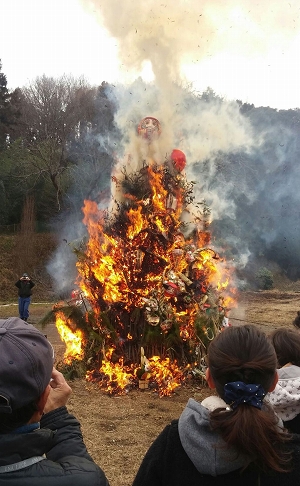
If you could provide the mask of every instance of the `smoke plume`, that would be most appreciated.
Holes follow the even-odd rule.
[[[296,2],[271,2],[263,1],[255,4],[250,0],[221,2],[216,0],[196,1],[163,1],[133,2],[129,0],[81,0],[83,4],[107,31],[109,35],[117,40],[119,49],[119,61],[124,73],[124,81],[130,73],[133,77],[147,67],[151,66],[148,82],[139,77],[130,83],[120,81],[113,87],[107,87],[107,98],[117,100],[117,108],[114,117],[115,126],[122,139],[106,136],[104,151],[115,160],[113,172],[117,177],[130,155],[132,170],[136,170],[147,155],[142,141],[137,135],[137,125],[143,117],[150,116],[157,118],[161,123],[162,133],[151,154],[153,160],[162,161],[175,148],[181,149],[187,156],[186,177],[195,181],[195,201],[205,199],[212,211],[213,228],[218,242],[230,248],[235,260],[244,268],[251,260],[251,255],[262,253],[266,255],[279,246],[281,235],[288,229],[291,235],[293,223],[283,223],[281,217],[289,207],[288,201],[290,189],[279,180],[283,164],[292,159],[299,149],[295,146],[293,129],[283,129],[284,124],[279,120],[272,126],[268,121],[278,112],[263,113],[254,107],[247,113],[242,112],[240,103],[220,98],[209,89],[200,96],[186,80],[184,66],[189,63],[200,63],[211,56],[231,53],[248,57],[287,45],[295,36],[300,25],[299,9]],[[53,263],[48,267],[51,274],[56,268],[55,279],[59,289],[63,280],[58,271],[62,253],[59,249]],[[295,174],[289,162],[285,182],[293,183]],[[102,174],[101,187],[110,188],[110,176]],[[109,199],[97,196],[97,200],[102,207],[109,204]],[[95,171],[91,172],[91,183],[95,181]],[[69,240],[68,224],[65,228],[66,239]],[[72,223],[72,229],[82,227]],[[220,77],[222,77],[222,66],[220,62]],[[280,146],[275,138],[280,136]],[[77,213],[74,219],[82,217]]]

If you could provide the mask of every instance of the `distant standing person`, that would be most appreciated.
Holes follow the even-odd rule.
[[[28,275],[29,274],[25,273],[20,278],[15,284],[18,289],[18,296],[19,315],[21,319],[27,322],[29,315],[29,306],[31,301],[32,289],[35,285],[35,284]]]

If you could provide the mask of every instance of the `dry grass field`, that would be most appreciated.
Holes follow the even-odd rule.
[[[69,402],[69,409],[80,420],[87,448],[94,459],[105,471],[111,486],[130,486],[143,456],[153,440],[166,424],[180,415],[189,397],[200,400],[209,394],[209,390],[204,386],[197,384],[184,386],[172,396],[160,398],[152,391],[131,391],[127,395],[110,397],[93,384],[78,379],[71,382],[73,393]],[[266,292],[247,292],[240,295],[238,307],[231,312],[231,325],[255,324],[267,333],[271,330],[283,326],[292,327],[292,322],[300,308],[300,295],[297,291],[281,292],[275,290]],[[54,324],[48,325],[43,331],[54,346],[58,361],[62,358],[64,351],[64,345],[60,340]],[[31,313],[30,322],[38,327],[39,321],[51,307],[51,304],[32,304],[30,308]],[[0,310],[0,318],[18,315],[17,305],[1,305]]]

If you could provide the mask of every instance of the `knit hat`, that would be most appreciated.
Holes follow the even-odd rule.
[[[54,360],[54,352],[50,343],[44,335],[32,325],[25,322],[19,318],[15,317],[5,319],[0,319],[0,413],[10,413],[38,399],[44,391],[49,383],[51,378]]]

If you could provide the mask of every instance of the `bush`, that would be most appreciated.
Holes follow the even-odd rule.
[[[265,267],[263,267],[257,272],[256,277],[256,279],[259,283],[259,287],[264,290],[269,290],[273,288],[274,280],[272,272]]]

